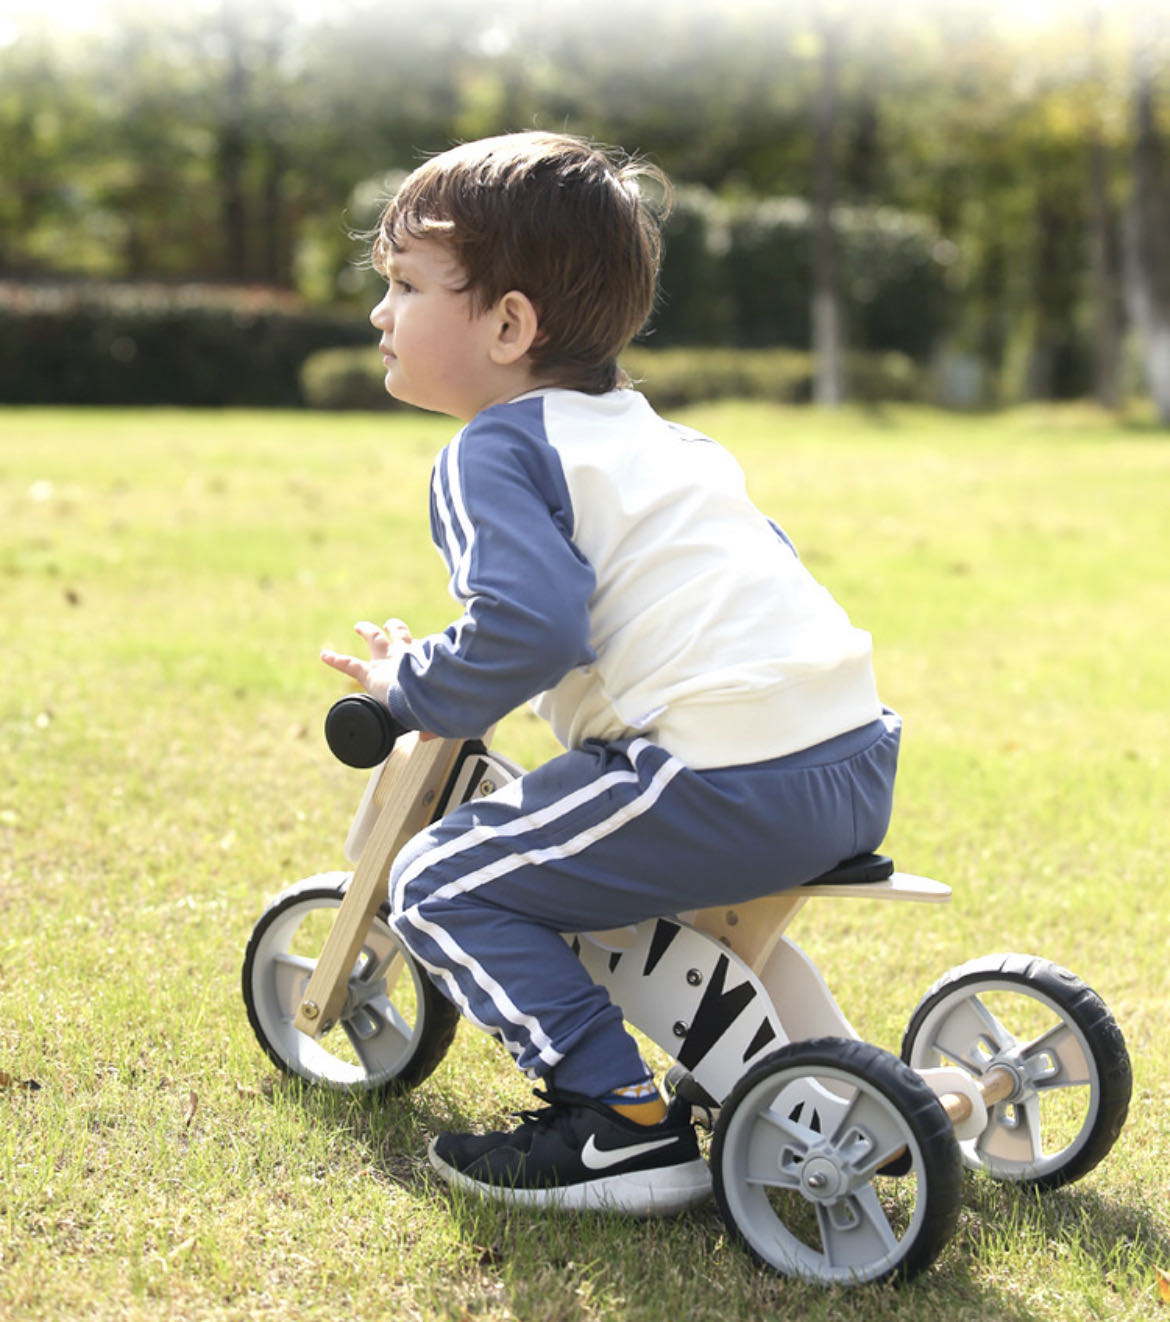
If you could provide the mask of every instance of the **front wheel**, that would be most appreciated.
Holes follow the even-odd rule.
[[[939,1101],[919,1076],[891,1054],[867,1043],[837,1037],[790,1043],[754,1066],[737,1085],[720,1111],[710,1156],[715,1195],[729,1228],[757,1259],[780,1273],[822,1284],[856,1284],[909,1279],[933,1263],[953,1232],[960,1210],[962,1171],[954,1132]]]
[[[378,909],[349,978],[347,1001],[334,1027],[318,1040],[298,1031],[293,1022],[352,874],[337,872],[307,878],[284,891],[261,913],[247,946],[242,971],[242,992],[250,1023],[261,1046],[280,1069],[312,1082],[347,1091],[397,1091],[417,1085],[437,1067],[452,1042],[460,1016],[457,1010],[431,983],[390,928],[387,904]]]
[[[1074,974],[1043,958],[1009,954],[976,959],[948,972],[928,990],[911,1017],[902,1044],[902,1059],[913,1067],[955,1066],[978,1079],[996,1066],[1005,1068],[1016,1082],[1012,1095],[990,1108],[987,1126],[978,1137],[960,1144],[965,1164],[1000,1179],[1052,1190],[1081,1177],[1098,1164],[1113,1146],[1125,1121],[1132,1087],[1131,1065],[1121,1032],[1101,998]]]

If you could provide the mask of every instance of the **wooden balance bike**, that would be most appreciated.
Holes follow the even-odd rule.
[[[800,887],[745,903],[652,919],[624,929],[566,937],[595,981],[605,986],[627,1020],[676,1061],[665,1082],[713,1132],[708,1156],[715,1199],[731,1232],[763,1265],[782,1274],[827,1284],[909,1279],[935,1261],[958,1222],[964,1168],[1047,1191],[1076,1180],[1101,1162],[1117,1139],[1127,1113],[1132,1077],[1123,1035],[1103,1001],[1075,975],[1042,958],[1008,953],[973,960],[948,972],[927,991],[910,1018],[898,1056],[858,1038],[811,960],[784,933],[798,911],[815,898],[943,903],[951,890],[937,881],[896,871],[888,856],[854,858]],[[419,1084],[436,1068],[453,1040],[459,1016],[401,945],[388,920],[387,874],[395,854],[415,833],[456,805],[492,794],[522,771],[479,741],[395,739],[385,709],[363,694],[335,703],[326,722],[326,741],[344,763],[373,769],[345,846],[355,870],[310,876],[279,894],[258,918],[245,952],[241,990],[258,1042],[282,1071],[337,1089],[391,1093]]]

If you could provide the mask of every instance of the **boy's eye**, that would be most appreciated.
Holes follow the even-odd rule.
[[[401,293],[410,293],[414,291],[414,286],[407,281],[400,279],[394,279],[391,283],[396,290]]]

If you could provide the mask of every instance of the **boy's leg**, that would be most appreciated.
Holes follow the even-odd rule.
[[[719,902],[737,902],[805,880],[852,853],[877,846],[885,830],[897,750],[896,717],[802,755],[759,766],[694,773],[648,741],[589,746],[556,759],[486,800],[463,806],[424,832],[396,861],[390,886],[395,927],[414,954],[471,1020],[503,1041],[524,1069],[550,1083],[557,1098],[569,1093],[585,1102],[647,1077],[639,1053],[605,991],[594,984],[559,934],[605,928]],[[588,1126],[594,1113],[579,1106],[577,1121]],[[483,1173],[503,1176],[482,1163]]]

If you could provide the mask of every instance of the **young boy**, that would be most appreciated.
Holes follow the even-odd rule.
[[[740,468],[715,441],[660,419],[623,378],[616,359],[652,310],[660,249],[658,223],[638,185],[661,174],[561,134],[523,133],[467,144],[428,161],[409,177],[383,214],[373,252],[389,290],[373,312],[392,396],[467,423],[436,461],[431,486],[431,527],[463,615],[441,633],[416,641],[401,620],[356,625],[371,659],[323,652],[323,661],[362,683],[403,729],[474,738],[525,700],[547,719],[567,752],[489,798],[460,807],[417,837],[394,862],[390,882],[393,923],[404,944],[468,1019],[495,1036],[546,1090],[547,1109],[524,1115],[513,1133],[438,1136],[430,1160],[448,1182],[518,1203],[645,1213],[672,1211],[704,1198],[710,1184],[684,1104],[665,1105],[617,1009],[589,977],[561,934],[605,929],[714,904],[735,903],[804,882],[845,858],[878,847],[888,824],[901,723],[878,702],[868,639],[803,567],[784,534],[749,502]]]

